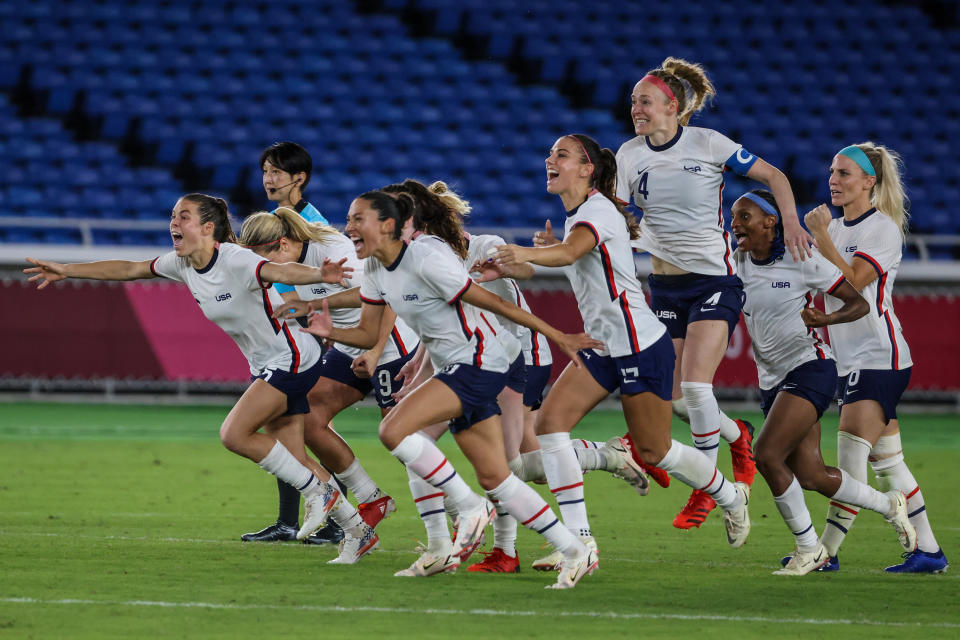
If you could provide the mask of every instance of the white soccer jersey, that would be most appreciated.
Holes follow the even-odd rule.
[[[434,368],[437,372],[450,364],[461,363],[470,364],[489,371],[504,373],[511,364],[501,343],[490,334],[490,330],[475,308],[462,302],[461,297],[472,283],[463,262],[446,243],[436,236],[422,235],[400,249],[401,253],[392,265],[384,265],[374,257],[365,261],[365,273],[360,286],[361,299],[367,304],[388,304],[418,335],[429,352]]]
[[[294,319],[276,320],[272,318],[273,310],[283,304],[282,296],[260,279],[260,270],[268,261],[249,250],[232,243],[222,243],[215,249],[211,262],[201,270],[194,269],[185,258],[180,258],[172,251],[157,258],[151,263],[151,271],[156,275],[186,284],[206,317],[223,329],[237,344],[248,361],[251,375],[258,375],[267,369],[279,369],[293,373],[311,368],[319,359],[321,354],[319,346],[311,335],[300,332],[300,327]]]
[[[831,326],[829,332],[832,346],[837,358],[839,375],[846,375],[855,370],[865,369],[902,370],[912,366],[911,354],[893,307],[893,285],[901,259],[903,239],[897,226],[887,215],[872,209],[855,220],[833,219],[828,228],[830,237],[842,257],[852,264],[854,259],[863,259],[873,267],[879,277],[860,292],[871,305],[871,312],[855,322]],[[840,306],[840,302],[827,298],[826,311],[831,312]]]
[[[568,214],[565,224],[565,238],[576,227],[584,227],[593,234],[596,244],[592,250],[578,259],[566,272],[578,304],[584,322],[585,330],[590,336],[605,343],[607,350],[612,357],[620,357],[640,352],[658,340],[666,330],[647,305],[639,282],[636,278],[628,228],[625,220],[614,204],[595,189],[583,204]]]
[[[706,275],[734,275],[735,269],[732,259],[729,233],[725,231],[722,207],[723,173],[726,166],[744,176],[757,158],[718,131],[696,127],[679,127],[675,138],[661,146],[652,145],[645,136],[638,136],[624,143],[617,152],[617,197],[626,203],[632,200],[642,212],[640,238],[633,242],[634,246],[689,272]]]
[[[552,356],[546,338],[539,333],[500,316],[496,316],[502,326],[519,341],[519,346],[522,350],[525,364],[548,365],[552,363]],[[468,269],[477,261],[485,261],[489,250],[506,244],[504,239],[496,235],[469,235],[468,256],[464,262]],[[480,283],[481,286],[502,298],[515,304],[526,311],[531,311],[514,279],[508,278],[500,278],[489,282]],[[505,344],[509,355],[512,350]]]
[[[337,263],[343,258],[347,258],[345,265],[354,269],[350,279],[350,287],[354,287],[363,277],[364,262],[357,258],[352,240],[343,235],[338,234],[334,236],[328,236],[321,242],[303,242],[303,250],[297,262],[321,268],[325,257]],[[398,318],[378,363],[382,365],[412,352],[419,342],[417,336],[403,321]],[[344,290],[340,284],[319,283],[308,285],[298,285],[295,291],[302,300],[310,300],[325,297]],[[351,328],[359,325],[361,313],[360,308],[337,308],[329,310],[334,326],[338,328]],[[337,350],[356,359],[367,350],[338,343]]]
[[[785,252],[782,259],[773,259],[758,263],[753,260],[747,252],[735,251],[735,258],[739,275],[743,281],[746,300],[743,309],[746,325],[752,341],[754,357],[757,365],[760,389],[772,389],[784,379],[789,372],[806,362],[817,359],[832,359],[834,355],[815,330],[806,326],[800,316],[804,308],[811,305],[817,292],[832,293],[845,281],[840,270],[818,253],[802,262],[795,262],[789,252]]]

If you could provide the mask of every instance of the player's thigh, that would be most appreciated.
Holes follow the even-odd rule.
[[[403,438],[430,425],[445,422],[461,415],[463,410],[460,399],[450,387],[435,378],[431,378],[402,399],[382,420],[380,426],[380,438],[388,446],[395,447]]]
[[[286,394],[261,379],[256,379],[245,391],[231,410],[222,424],[220,432],[221,440],[246,437],[251,435],[263,426],[286,411],[287,401]]]
[[[689,382],[712,383],[716,371],[726,351],[729,337],[729,324],[722,320],[699,320],[688,325],[686,337],[683,346],[683,358],[679,365],[681,372],[681,380]]]
[[[672,404],[651,391],[621,396],[621,401],[628,430],[639,455],[647,463],[654,464],[662,459],[671,447]]]
[[[608,391],[595,380],[586,367],[577,367],[571,362],[566,367],[552,387],[537,414],[535,429],[537,434],[569,432],[579,423],[581,419],[601,401],[609,395]]]
[[[817,410],[809,400],[785,391],[779,391],[767,415],[762,428],[754,444],[754,451],[758,465],[783,463],[787,458],[799,445],[818,422]]]
[[[498,396],[497,400],[502,412],[500,420],[502,428],[504,445],[509,460],[519,455],[521,442],[524,434],[524,420],[526,413],[526,409],[523,404],[523,394],[505,386]]]
[[[453,434],[454,438],[461,450],[471,463],[475,470],[480,485],[486,490],[492,490],[505,480],[510,473],[505,452],[500,417],[495,415]]]
[[[841,408],[839,426],[840,430],[864,439],[873,446],[888,426],[886,422],[883,409],[878,401],[868,399],[851,403],[846,401]]]
[[[682,399],[682,390],[680,384],[682,380],[682,367],[685,339],[683,338],[673,338],[672,342],[674,346],[675,357],[676,357],[673,376],[673,385],[672,396],[674,400]]]

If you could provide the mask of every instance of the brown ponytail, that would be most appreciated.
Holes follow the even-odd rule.
[[[706,101],[716,95],[716,91],[708,77],[702,65],[690,62],[680,58],[668,57],[663,62],[660,68],[649,71],[647,75],[655,76],[667,84],[678,101],[678,120],[681,125],[687,126],[692,115],[702,109]]]
[[[468,254],[468,245],[464,233],[464,210],[469,211],[469,204],[447,188],[445,183],[435,182],[429,188],[418,181],[407,178],[403,183],[386,186],[382,190],[388,193],[405,193],[411,196],[415,204],[413,216],[413,225],[416,230],[439,237],[451,247],[457,255],[464,259]]]
[[[640,237],[639,223],[634,216],[617,198],[615,194],[616,189],[617,169],[615,154],[608,148],[600,148],[599,144],[591,138],[583,134],[571,134],[567,137],[574,138],[579,144],[581,151],[581,160],[583,164],[592,163],[594,167],[591,186],[611,201],[624,218],[632,240]]]

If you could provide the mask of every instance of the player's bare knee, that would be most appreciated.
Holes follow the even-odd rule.
[[[224,423],[221,427],[219,436],[223,445],[227,450],[235,453],[242,454],[242,443],[244,440],[232,429],[228,423]]]
[[[396,427],[388,414],[381,422],[379,426],[378,434],[381,442],[391,451],[399,445],[403,438],[398,435]]]

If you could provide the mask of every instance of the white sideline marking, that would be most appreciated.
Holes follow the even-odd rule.
[[[456,609],[418,609],[403,607],[360,607],[297,605],[235,604],[196,602],[134,601],[102,601],[83,599],[63,599],[49,600],[21,597],[17,598],[0,598],[0,602],[16,604],[69,605],[88,605],[175,608],[196,608],[205,609],[302,611],[348,613],[404,613],[438,615],[473,615],[522,617],[545,616],[615,619],[619,620],[650,619],[697,621],[754,622],[781,624],[837,625],[857,625],[911,627],[960,628],[960,624],[945,622],[911,622],[843,619],[791,618],[779,618],[756,616],[734,616],[701,614],[629,613],[584,611],[546,612],[526,610],[517,611],[485,609],[460,610]]]

